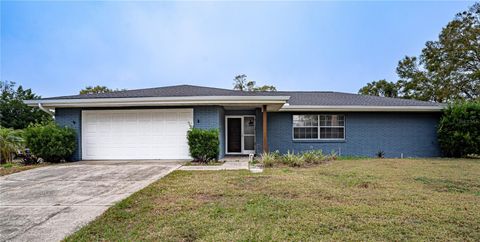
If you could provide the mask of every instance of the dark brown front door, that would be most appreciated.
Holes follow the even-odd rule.
[[[230,153],[238,153],[242,152],[241,143],[241,136],[242,138],[241,131],[242,133],[241,128],[242,119],[240,118],[227,118],[227,152]]]

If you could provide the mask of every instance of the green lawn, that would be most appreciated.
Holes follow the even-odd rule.
[[[480,241],[480,160],[470,159],[383,160],[375,159],[361,160],[343,160],[308,168],[271,168],[260,174],[253,174],[247,171],[222,171],[202,172],[177,171],[156,182],[114,206],[99,218],[65,240],[70,241],[88,241],[97,240],[120,241],[160,240],[165,241],[253,241],[274,240],[278,241],[357,240],[427,240]]]

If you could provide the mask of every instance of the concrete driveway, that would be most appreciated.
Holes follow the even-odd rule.
[[[100,161],[96,162],[91,161],[43,167],[6,176],[0,178],[0,241],[58,241],[77,230],[101,214],[110,206],[180,167],[179,162],[151,161],[112,162]]]

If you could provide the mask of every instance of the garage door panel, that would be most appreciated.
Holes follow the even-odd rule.
[[[84,111],[82,117],[82,147],[83,159],[189,159],[188,146],[186,135],[191,123],[193,123],[193,109],[158,109],[152,110],[148,110],[106,110],[101,111],[93,110]]]

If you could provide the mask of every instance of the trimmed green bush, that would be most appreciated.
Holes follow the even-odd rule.
[[[188,142],[190,155],[194,158],[194,161],[201,162],[208,162],[212,160],[217,160],[219,155],[219,133],[218,129],[211,129],[207,130],[203,129],[195,128],[192,127],[187,133]]]
[[[54,123],[51,122],[46,124],[37,124],[27,127],[24,131],[24,136],[27,146],[35,156],[40,157],[49,162],[57,162],[70,159],[75,150],[76,144],[76,134],[73,128],[65,127],[60,127]]]
[[[480,102],[466,102],[449,105],[444,111],[443,115],[440,120],[438,128],[438,138],[439,144],[444,155],[450,157],[465,157],[469,155],[480,155]]]

